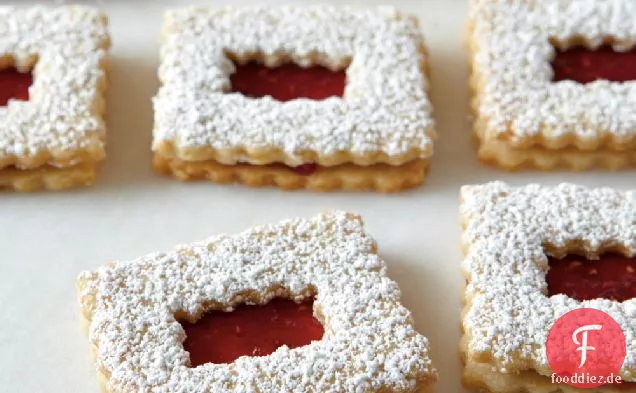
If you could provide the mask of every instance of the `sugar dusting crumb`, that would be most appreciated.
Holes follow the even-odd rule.
[[[430,360],[428,340],[414,330],[411,313],[399,303],[400,293],[396,283],[387,277],[385,264],[373,253],[374,241],[365,234],[359,217],[343,212],[335,212],[308,219],[289,220],[279,224],[262,226],[234,236],[223,235],[200,242],[178,247],[173,252],[152,254],[129,262],[119,262],[80,275],[80,302],[84,313],[90,320],[89,337],[96,350],[98,367],[101,373],[110,375],[109,388],[118,391],[179,392],[195,393],[230,391],[291,392],[413,392],[434,380],[436,373]],[[242,357],[231,364],[208,364],[195,368],[188,368],[189,358],[181,345],[186,335],[174,315],[179,310],[195,317],[204,311],[202,303],[214,302],[229,309],[241,300],[237,295],[250,291],[258,294],[261,303],[279,294],[281,288],[299,300],[316,291],[315,309],[320,310],[325,328],[325,338],[294,350],[284,346],[266,357]]]
[[[0,53],[14,58],[18,68],[30,68],[37,59],[34,71],[34,82],[30,89],[30,98],[29,102],[11,101],[6,108],[0,108],[0,159],[6,164],[11,164],[24,157],[47,156],[53,165],[68,161],[78,150],[103,150],[104,123],[96,109],[101,99],[99,86],[104,77],[101,66],[109,40],[106,16],[91,7],[75,6],[52,7],[40,6],[26,8],[1,6],[0,14]]]
[[[588,140],[609,134],[619,142],[636,139],[636,82],[616,83],[602,80],[582,85],[572,81],[552,82],[553,72],[550,64],[556,53],[551,41],[566,43],[578,37],[582,38],[593,47],[599,46],[608,37],[612,37],[615,49],[622,51],[636,44],[636,23],[632,15],[636,14],[636,2],[628,0],[571,0],[567,1],[539,0],[514,1],[504,0],[472,0],[470,13],[471,27],[470,39],[473,44],[472,66],[480,85],[478,115],[486,124],[493,136],[504,133],[512,133],[515,138],[531,137],[541,133],[550,138],[572,135]]]
[[[303,164],[301,153],[311,151],[323,156],[334,155],[344,151],[356,155],[379,153],[394,157],[416,150],[420,159],[432,156],[434,134],[431,104],[427,95],[428,81],[422,66],[423,56],[423,42],[416,21],[388,7],[373,9],[324,6],[303,7],[226,7],[213,9],[189,8],[168,12],[165,20],[160,77],[163,85],[154,100],[155,116],[154,143],[156,147],[166,141],[174,142],[179,148],[207,147],[221,151],[229,149],[277,149],[289,156],[289,163]],[[281,103],[269,97],[254,99],[237,94],[226,94],[230,86],[229,76],[235,69],[227,53],[240,60],[247,60],[257,53],[271,66],[290,60],[302,65],[320,64],[336,70],[347,66],[347,85],[342,99],[334,97],[320,101],[302,99]]]
[[[621,375],[625,381],[636,381],[636,298],[622,303],[601,299],[580,302],[563,295],[548,297],[545,276],[549,266],[543,245],[549,244],[552,249],[567,250],[571,244],[582,244],[589,253],[607,246],[618,246],[630,255],[636,255],[636,192],[630,191],[624,192],[606,188],[589,189],[571,184],[562,184],[554,188],[546,188],[535,184],[513,189],[500,181],[479,186],[466,186],[462,188],[461,216],[464,223],[463,242],[469,247],[462,268],[471,275],[466,291],[472,303],[462,325],[470,334],[469,351],[476,354],[491,353],[497,366],[503,371],[519,371],[519,364],[529,364],[542,374],[549,376],[549,367],[545,351],[545,345],[549,329],[560,316],[574,309],[584,307],[599,309],[611,315],[623,329],[627,344],[627,357],[621,370]]]

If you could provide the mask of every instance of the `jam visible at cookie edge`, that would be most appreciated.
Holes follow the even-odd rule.
[[[576,47],[563,51],[557,50],[555,59],[552,63],[554,74],[553,81],[572,80],[583,84],[593,82],[597,80],[605,80],[613,82],[623,82],[636,80],[636,48],[625,52],[617,52],[609,45],[604,45],[595,50],[591,50],[583,47]]]
[[[268,96],[283,102],[301,98],[316,100],[321,100],[331,97],[343,97],[346,80],[346,71],[332,71],[324,67],[316,66],[306,68],[290,63],[274,68],[269,68],[254,61],[243,65],[236,64],[236,71],[230,77],[232,92],[240,93],[248,97],[257,98]]]
[[[287,167],[289,168],[299,175],[308,176],[314,173],[318,169],[318,165],[311,163],[307,164],[303,164],[295,167]]]
[[[319,321],[313,317],[313,299],[299,304],[290,300],[280,299],[274,299],[270,303],[260,306],[238,306],[233,312],[213,311],[208,313],[195,323],[181,322],[186,334],[186,339],[183,344],[185,350],[190,353],[191,366],[195,367],[207,363],[230,363],[242,356],[267,356],[283,345],[294,348],[310,344],[313,341],[320,340],[324,333],[323,327]]]
[[[319,165],[313,163],[309,163],[303,164],[296,166],[290,166],[280,163],[276,163],[272,164],[268,164],[264,166],[275,168],[284,168],[292,171],[299,175],[304,176],[309,176],[315,173],[319,169]],[[239,162],[240,165],[247,165],[252,166],[253,164],[246,163],[242,162]],[[257,164],[253,166],[258,166]]]
[[[29,100],[29,88],[33,81],[32,72],[21,72],[14,68],[8,68],[0,70],[0,106],[6,106],[10,99],[15,99],[25,101]]]
[[[587,260],[584,256],[568,255],[564,259],[549,258],[550,268],[546,276],[549,296],[563,294],[580,301],[601,298],[622,302],[636,297],[636,258],[629,258],[619,254],[602,254],[599,260]]]

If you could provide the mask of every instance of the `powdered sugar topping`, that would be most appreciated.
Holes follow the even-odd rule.
[[[434,132],[431,105],[427,95],[428,82],[423,67],[423,42],[415,19],[401,14],[391,8],[360,9],[324,6],[302,6],[260,7],[189,8],[167,12],[164,28],[164,42],[161,54],[160,78],[163,84],[154,101],[155,111],[154,149],[163,143],[173,143],[178,153],[190,148],[205,147],[215,150],[268,151],[275,150],[285,153],[287,164],[303,164],[303,153],[309,151],[317,154],[316,162],[321,163],[321,158],[344,153],[361,156],[380,153],[389,159],[416,151],[416,158],[427,158],[432,155]],[[301,99],[281,103],[269,97],[255,99],[228,92],[230,88],[229,76],[235,69],[230,57],[239,61],[247,61],[255,56],[272,66],[288,60],[303,65],[320,64],[336,70],[347,67],[347,83],[343,98],[334,97],[320,101]],[[266,164],[249,156],[236,158],[251,163]],[[224,157],[224,164],[231,164],[231,158]]]
[[[491,354],[495,365],[503,371],[519,371],[533,368],[546,377],[551,374],[545,351],[545,346],[549,330],[558,318],[573,309],[585,307],[598,309],[612,316],[623,329],[627,344],[627,357],[621,370],[621,375],[625,381],[636,381],[636,298],[622,303],[601,299],[580,302],[564,295],[547,296],[546,274],[549,266],[543,245],[562,251],[583,249],[588,253],[594,254],[607,248],[620,249],[632,256],[636,254],[636,192],[623,192],[605,188],[591,189],[564,183],[554,189],[531,185],[521,188],[512,188],[500,182],[483,185],[463,187],[461,213],[464,225],[463,240],[468,250],[462,267],[470,276],[466,296],[469,301],[469,308],[463,323],[469,338],[468,351],[476,356],[486,353]]]
[[[486,124],[489,138],[506,133],[511,135],[512,142],[537,135],[552,139],[570,135],[586,140],[607,139],[610,146],[634,142],[636,138],[636,82],[615,83],[601,80],[586,85],[570,81],[552,82],[553,72],[550,64],[555,55],[553,41],[566,46],[582,38],[594,49],[610,37],[616,50],[626,50],[636,42],[636,20],[630,16],[636,14],[636,2],[629,0],[558,0],[534,0],[520,1],[498,0],[472,0],[470,17],[473,72],[480,87],[477,114]]]
[[[0,108],[0,164],[31,167],[47,164],[62,166],[78,158],[78,151],[87,151],[98,160],[103,153],[104,127],[100,109],[102,102],[100,85],[104,77],[101,65],[109,40],[106,17],[94,8],[76,6],[54,7],[37,6],[28,8],[0,7],[0,55],[13,58],[17,67],[21,69],[29,69],[36,62],[34,69],[34,82],[30,89],[30,98],[28,102],[12,101],[4,108]]]
[[[185,392],[252,391],[275,392],[376,392],[380,391],[413,392],[434,379],[435,373],[429,357],[427,340],[415,331],[410,312],[400,304],[398,286],[386,276],[385,265],[375,254],[375,243],[364,232],[359,217],[341,212],[335,212],[304,220],[298,219],[256,228],[236,236],[219,236],[205,241],[182,246],[171,252],[153,254],[128,262],[118,262],[80,276],[80,300],[84,314],[90,320],[89,337],[96,350],[98,366],[102,374],[110,376],[109,388],[119,391]],[[284,292],[299,300],[315,292],[314,308],[325,327],[324,339],[293,350],[283,347],[266,357],[242,357],[230,364],[209,364],[189,369],[189,357],[181,345],[186,335],[174,315],[181,311],[194,318],[204,312],[204,303],[228,309],[244,300],[247,292],[258,294],[260,304]]]

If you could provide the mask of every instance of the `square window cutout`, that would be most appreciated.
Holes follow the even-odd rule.
[[[473,0],[471,4],[468,43],[470,51],[473,130],[479,143],[479,159],[506,169],[538,168],[547,170],[559,167],[581,170],[597,167],[616,169],[636,165],[636,75],[633,71],[635,63],[636,21],[632,17],[636,12],[636,2],[617,0],[600,1],[594,0],[543,0],[521,1],[497,0]]]
[[[110,44],[107,17],[96,9],[80,6],[63,6],[57,7],[36,6],[32,7],[0,7],[0,30],[4,32],[0,46],[0,187],[28,192],[42,187],[53,190],[93,184],[99,164],[104,158],[105,128],[103,117],[105,109],[103,93],[106,87],[105,57]]]
[[[79,302],[105,391],[116,393],[147,391],[210,393],[235,391],[291,393],[304,392],[419,393],[430,392],[437,375],[430,358],[428,340],[416,331],[411,313],[401,304],[399,286],[386,275],[386,265],[377,255],[377,244],[365,232],[360,217],[346,212],[330,212],[308,219],[287,220],[278,224],[257,227],[237,235],[223,235],[178,247],[170,252],[150,254],[131,261],[113,263],[80,275],[78,280]],[[195,341],[209,348],[192,348]]]
[[[583,391],[564,384],[554,384],[547,349],[549,333],[558,320],[574,310],[589,309],[600,310],[614,319],[626,337],[626,357],[618,372],[623,385],[606,384],[593,391],[603,393],[631,392],[636,381],[636,302],[631,286],[634,279],[632,273],[636,251],[636,193],[603,188],[591,189],[569,184],[549,188],[533,185],[515,188],[499,182],[482,185],[463,187],[461,193],[462,240],[465,257],[462,266],[467,282],[462,320],[463,337],[461,343],[461,351],[465,366],[463,380],[468,387],[499,393],[511,393],[520,391],[575,392]]]
[[[33,82],[32,65],[24,66],[21,69],[16,67],[14,58],[10,56],[0,57],[0,107],[6,107],[11,100],[25,101],[29,101],[29,89]]]
[[[311,342],[320,340],[325,333],[320,321],[313,314],[313,298],[307,298],[300,302],[279,298],[262,305],[239,305],[230,311],[216,310],[208,311],[196,321],[191,322],[187,320],[181,321],[186,337],[182,347],[189,353],[191,367],[196,367],[208,363],[221,364],[230,363],[243,356],[268,356],[284,345],[291,349],[311,344]]]
[[[636,298],[636,258],[630,258],[618,252],[605,251],[605,252],[590,259],[580,254],[567,254],[556,257],[548,254],[549,264],[549,270],[546,276],[548,287],[548,296],[563,294],[579,301],[598,299],[599,298],[622,302]]]
[[[162,85],[154,100],[155,118],[153,145],[155,169],[184,180],[204,178],[221,183],[237,182],[253,186],[276,185],[286,189],[303,188],[324,191],[340,188],[397,191],[422,184],[432,152],[435,134],[428,88],[426,49],[416,19],[388,7],[368,9],[324,6],[189,8],[166,12],[159,74]]]
[[[600,81],[605,81],[622,83],[636,80],[636,48],[624,48],[619,44],[615,50],[612,38],[606,38],[601,46],[595,47],[587,47],[585,43],[579,44],[569,43],[567,48],[561,49],[555,44],[556,53],[552,63],[554,82],[569,80],[584,84]]]
[[[241,94],[247,97],[260,98],[268,96],[276,100],[283,102],[299,99],[323,100],[332,97],[343,97],[346,80],[345,70],[331,70],[326,67],[318,66],[302,67],[292,63],[288,63],[273,67],[269,67],[256,61],[245,64],[235,64],[235,71],[230,77],[231,91]]]

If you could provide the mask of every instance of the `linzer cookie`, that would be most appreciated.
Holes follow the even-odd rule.
[[[472,0],[468,40],[470,51],[473,130],[479,145],[479,156],[481,160],[509,170],[531,167],[547,170],[559,167],[581,170],[597,167],[619,169],[636,163],[636,62],[636,52],[632,47],[636,39],[636,23],[631,16],[636,12],[636,3],[622,0],[575,0],[563,1],[541,0],[512,1],[506,0]]]
[[[79,6],[46,7],[36,6],[28,8],[0,7],[0,29],[3,33],[0,42],[0,188],[28,191],[43,188],[54,190],[92,184],[95,180],[98,164],[104,159],[105,129],[103,118],[105,107],[103,93],[106,87],[105,68],[105,55],[110,45],[107,17],[95,9]]]
[[[429,392],[436,379],[436,372],[430,360],[428,341],[415,330],[411,314],[400,302],[400,292],[396,283],[387,277],[385,264],[376,254],[377,244],[365,233],[361,219],[351,213],[333,212],[306,219],[287,220],[279,224],[258,227],[234,236],[222,235],[200,242],[180,246],[170,252],[152,254],[127,262],[114,262],[91,272],[82,273],[78,280],[79,301],[104,391],[111,393],[154,391],[199,393],[251,391],[270,392],[368,392]]]
[[[498,182],[477,186],[464,186],[461,192],[462,239],[465,256],[462,266],[467,281],[462,319],[463,336],[461,350],[465,365],[463,380],[468,387],[496,393],[528,392],[537,393],[553,392],[574,393],[592,392],[613,393],[633,391],[636,387],[636,297],[636,193],[603,188],[591,189],[566,183],[550,189],[535,185],[516,188]]]
[[[427,60],[425,48],[416,19],[388,7],[371,9],[325,6],[293,7],[263,7],[188,8],[166,12],[159,75],[162,85],[154,100],[155,120],[153,147],[155,169],[183,180],[206,179],[221,183],[238,182],[252,186],[275,185],[285,189],[306,188],[319,191],[338,189],[373,189],[387,192],[398,191],[422,184],[432,155],[435,135],[431,104],[428,97]]]

